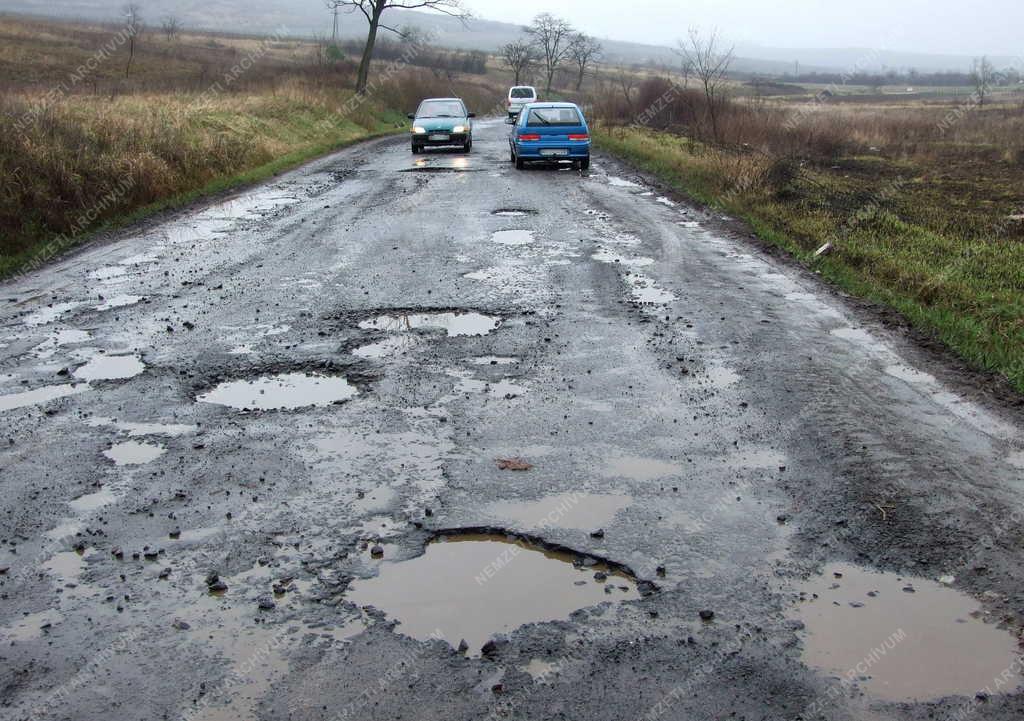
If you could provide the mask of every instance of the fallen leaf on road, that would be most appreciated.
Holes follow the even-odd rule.
[[[501,458],[495,460],[500,470],[525,471],[532,469],[533,465],[521,459],[499,459]]]

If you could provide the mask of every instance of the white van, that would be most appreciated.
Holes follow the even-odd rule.
[[[509,89],[507,104],[508,117],[515,119],[521,111],[524,105],[538,101],[537,90],[531,86],[516,86]]]

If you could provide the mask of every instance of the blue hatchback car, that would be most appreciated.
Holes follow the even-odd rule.
[[[591,142],[588,125],[580,108],[572,103],[553,103],[532,103],[524,106],[509,137],[511,162],[515,163],[517,169],[523,169],[527,162],[558,162],[571,161],[584,171],[590,167]]]

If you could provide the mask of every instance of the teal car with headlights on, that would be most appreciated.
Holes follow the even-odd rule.
[[[470,152],[472,147],[472,119],[476,114],[468,111],[463,101],[458,98],[436,98],[423,100],[416,113],[407,115],[414,122],[411,131],[411,146],[413,154],[423,152],[426,147],[459,147],[465,152]]]

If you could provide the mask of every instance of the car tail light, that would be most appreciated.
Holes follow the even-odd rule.
[[[570,141],[587,141],[590,139],[588,134],[571,134],[568,136]]]
[[[520,134],[517,138],[521,141],[540,141],[541,137],[539,134]]]

